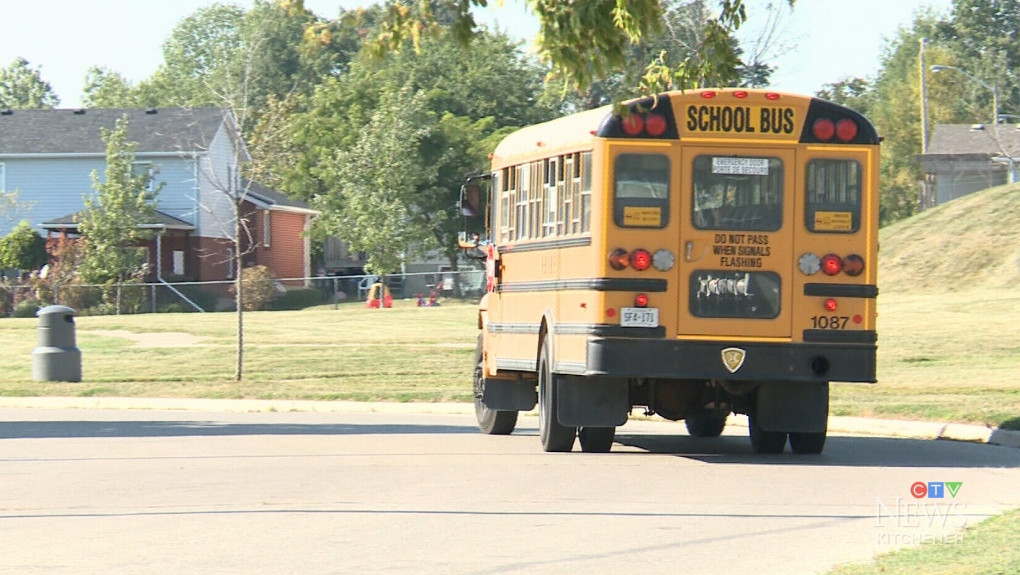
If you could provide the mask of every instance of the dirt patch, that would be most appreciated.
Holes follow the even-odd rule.
[[[159,332],[139,333],[122,330],[88,330],[83,333],[133,340],[136,347],[187,347],[202,343],[205,338],[182,332]]]

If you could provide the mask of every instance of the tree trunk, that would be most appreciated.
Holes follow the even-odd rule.
[[[243,376],[243,342],[244,338],[243,319],[244,310],[243,304],[242,259],[240,238],[241,238],[240,208],[235,210],[235,232],[234,255],[235,261],[230,264],[235,266],[236,272],[235,280],[236,284],[236,294],[235,303],[237,318],[237,341],[236,358],[235,381],[241,381]]]

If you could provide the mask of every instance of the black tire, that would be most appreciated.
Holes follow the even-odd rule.
[[[718,414],[710,410],[704,410],[685,419],[686,427],[690,436],[702,438],[720,436],[726,424],[728,414]]]
[[[578,428],[565,426],[558,421],[556,395],[557,377],[552,371],[550,347],[549,341],[545,341],[542,346],[539,359],[538,373],[539,383],[539,422],[540,426],[539,433],[543,449],[547,452],[568,452],[572,450]]]
[[[476,417],[479,429],[485,434],[498,435],[510,435],[515,428],[518,417],[518,411],[501,411],[492,409],[486,406],[482,401],[484,390],[482,345],[483,346],[482,336],[480,333],[475,353],[475,364],[473,374],[474,402]]]
[[[749,420],[749,434],[753,452],[757,454],[779,454],[783,453],[787,439],[787,432],[764,431],[757,424],[755,418],[751,417]]]
[[[578,437],[582,452],[589,453],[607,453],[610,451],[615,439],[615,427],[582,427],[578,429]]]
[[[826,439],[826,431],[820,432],[793,432],[789,433],[789,439],[791,448],[794,454],[817,455],[823,451]]]

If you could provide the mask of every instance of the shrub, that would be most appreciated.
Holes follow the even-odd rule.
[[[272,309],[277,310],[299,310],[314,306],[323,303],[323,298],[320,290],[308,288],[302,289],[288,290],[273,301],[272,305]]]
[[[242,291],[242,306],[245,311],[256,311],[265,309],[278,294],[275,281],[267,267],[259,265],[242,269],[241,273]],[[230,293],[236,297],[236,286],[231,285]]]
[[[34,299],[26,299],[17,303],[13,312],[13,317],[20,318],[27,318],[36,317],[36,314],[41,307],[41,302]]]

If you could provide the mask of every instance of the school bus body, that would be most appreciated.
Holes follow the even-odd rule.
[[[879,139],[868,121],[850,110],[813,98],[755,90],[718,90],[663,94],[633,103],[622,116],[605,107],[525,128],[507,137],[493,152],[488,291],[480,307],[481,402],[492,409],[507,411],[532,407],[544,357],[559,400],[552,422],[578,428],[605,428],[622,424],[633,407],[639,404],[670,419],[690,419],[711,413],[747,412],[760,435],[776,443],[778,433],[815,438],[804,451],[813,452],[824,427],[830,381],[875,382]]]

